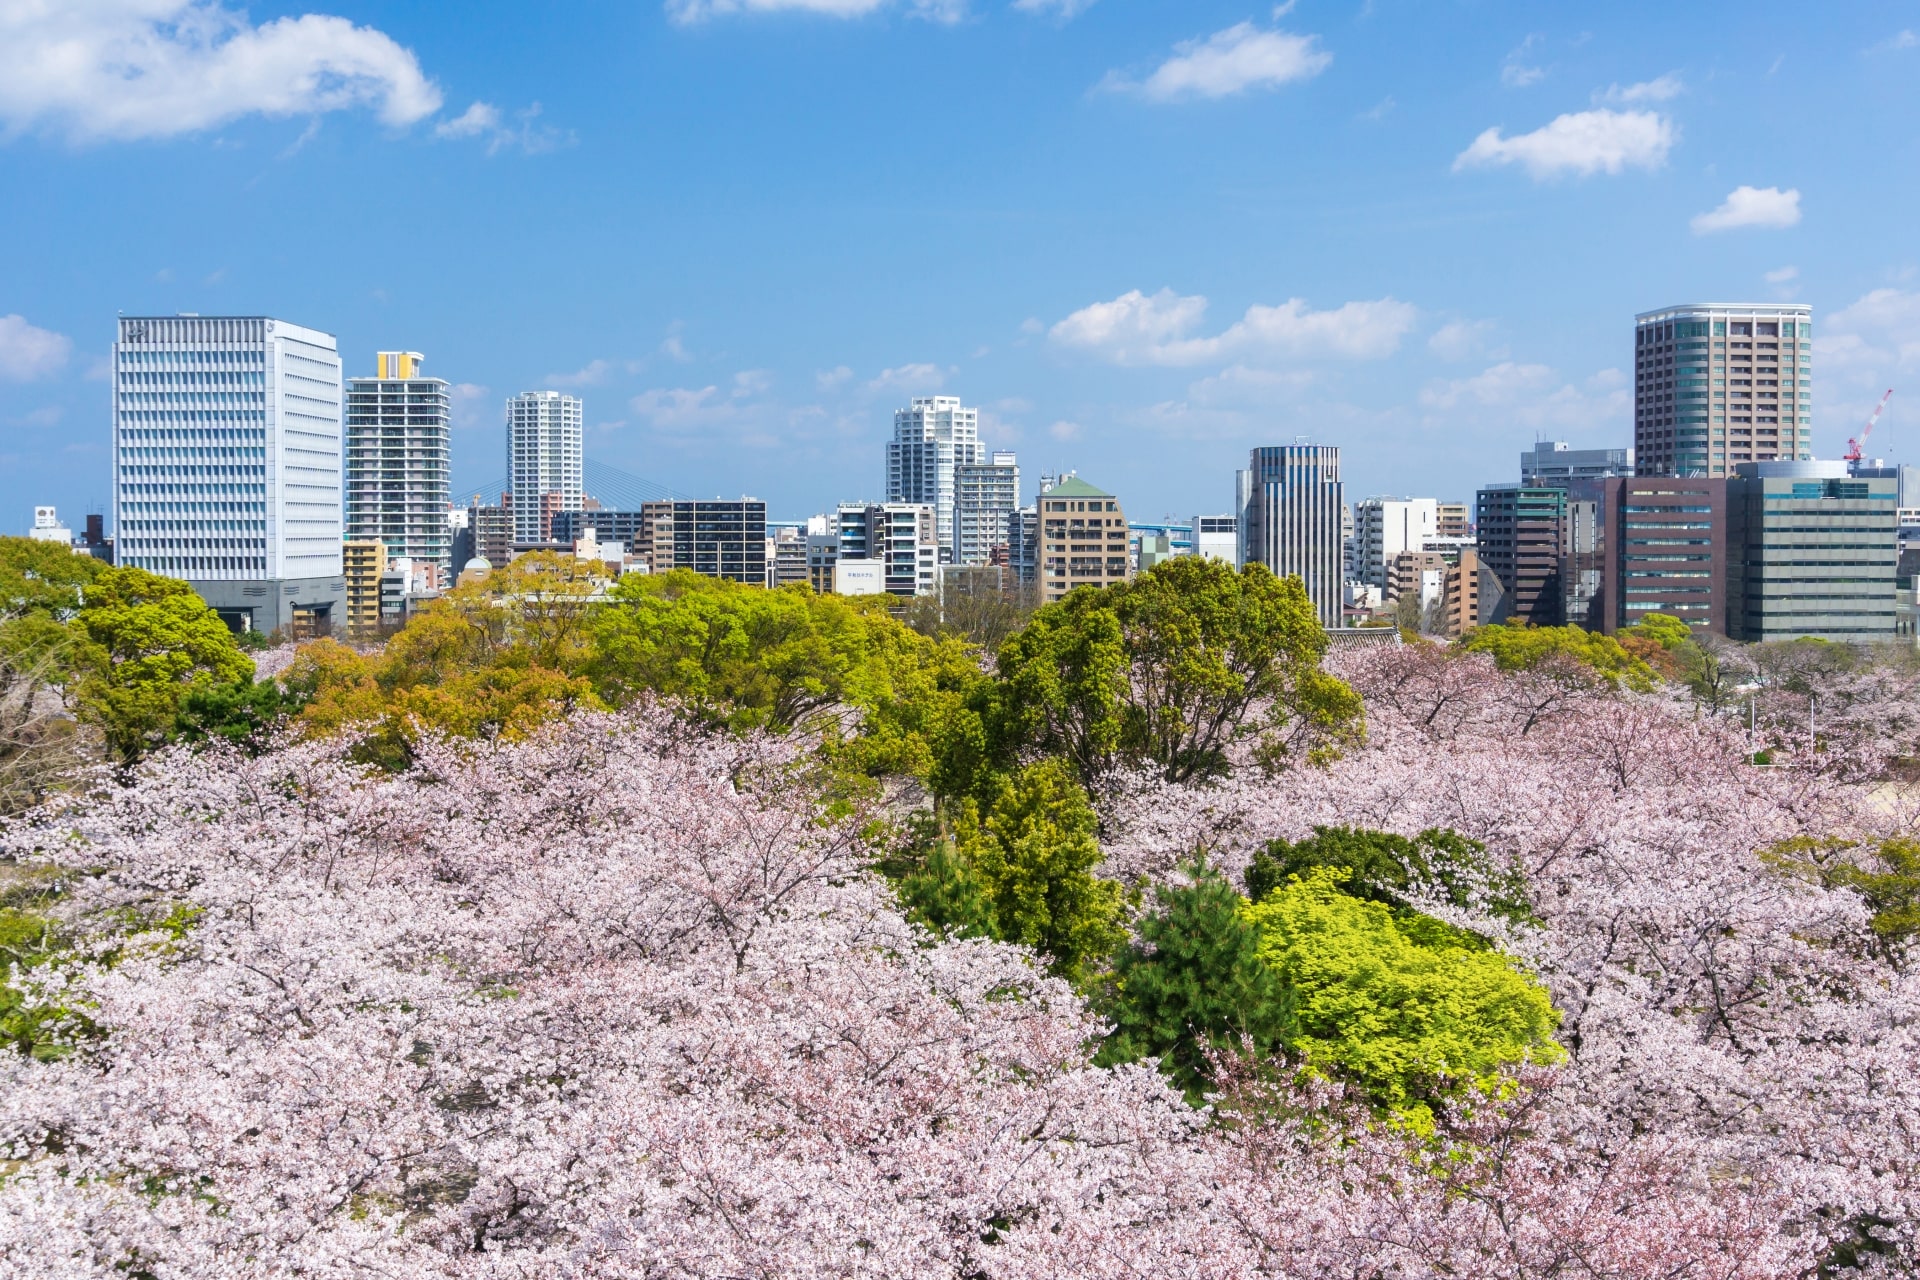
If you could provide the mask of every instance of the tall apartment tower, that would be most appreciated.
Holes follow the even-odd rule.
[[[1706,303],[1674,306],[1635,317],[1635,457],[1637,474],[1644,476],[1725,477],[1740,463],[1812,459],[1810,366],[1812,350],[1812,309],[1806,305]]]
[[[886,502],[928,505],[935,509],[940,547],[955,547],[958,467],[979,465],[983,461],[978,432],[978,410],[963,407],[958,397],[915,397],[907,408],[896,410],[894,437],[887,445]]]
[[[1278,576],[1300,576],[1323,627],[1339,626],[1342,604],[1343,530],[1346,517],[1338,447],[1299,444],[1252,449],[1249,470],[1237,472],[1239,521],[1243,542],[1243,563],[1263,563]]]
[[[1019,472],[1016,453],[996,450],[987,461],[955,465],[955,508],[952,562],[963,565],[985,565],[990,561],[993,548],[1008,544],[1008,521],[1019,506]]]
[[[117,563],[185,580],[234,628],[319,635],[331,629],[345,608],[342,550],[342,369],[333,335],[266,317],[121,317],[114,352],[114,505]]]
[[[345,536],[350,541],[380,541],[389,557],[403,557],[435,567],[438,586],[451,586],[452,554],[447,516],[450,494],[450,398],[447,380],[423,376],[419,352],[379,352],[374,377],[349,380],[346,399]]]
[[[507,403],[508,464],[514,520],[514,542],[526,544],[551,541],[550,516],[557,511],[580,511],[584,501],[583,429],[583,401],[555,391],[533,391],[512,397]]]

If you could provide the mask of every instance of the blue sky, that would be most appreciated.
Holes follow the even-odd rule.
[[[35,502],[56,501],[71,523],[109,499],[107,355],[115,312],[269,314],[336,333],[350,373],[370,373],[376,349],[413,348],[458,388],[454,475],[460,488],[503,476],[501,401],[518,390],[560,386],[586,398],[589,456],[690,494],[756,494],[788,518],[879,493],[892,409],[914,394],[953,393],[982,408],[987,443],[1019,451],[1025,475],[1067,467],[1121,494],[1134,519],[1226,509],[1248,447],[1304,438],[1344,446],[1350,497],[1389,491],[1453,498],[1505,478],[1537,435],[1592,445],[1630,443],[1629,338],[1633,313],[1680,301],[1793,299],[1816,307],[1816,449],[1832,457],[1888,385],[1897,390],[1871,451],[1920,462],[1920,137],[1920,4],[1534,4],[1300,0],[1293,6],[1130,0],[715,0],[221,5],[173,0],[0,0],[0,530],[25,529]]]

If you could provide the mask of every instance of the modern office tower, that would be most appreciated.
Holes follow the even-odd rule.
[[[1725,478],[1621,477],[1604,481],[1600,520],[1605,529],[1602,550],[1602,589],[1590,628],[1611,634],[1637,623],[1650,612],[1680,617],[1697,631],[1727,635],[1729,554],[1728,482]]]
[[[1794,304],[1705,304],[1678,305],[1635,317],[1635,458],[1638,475],[1723,477],[1741,462],[1811,459],[1811,307]]]
[[[842,572],[848,561],[873,562],[881,566],[882,591],[904,597],[933,594],[937,590],[942,544],[938,536],[937,512],[930,504],[853,502],[838,504],[833,524],[837,545],[832,568],[836,585],[847,580]]]
[[[1340,456],[1338,447],[1297,444],[1252,449],[1249,469],[1238,473],[1239,526],[1243,540],[1242,563],[1263,563],[1278,576],[1300,576],[1323,627],[1338,627],[1341,621],[1343,525],[1347,517],[1340,475]]]
[[[1373,497],[1354,504],[1353,554],[1348,577],[1385,589],[1388,584],[1389,569],[1395,557],[1405,551],[1421,551],[1427,539],[1438,535],[1438,503],[1435,499]]]
[[[1634,452],[1631,448],[1574,450],[1565,442],[1542,441],[1520,456],[1520,482],[1525,486],[1566,488],[1576,481],[1595,481],[1634,474]]]
[[[450,489],[450,387],[445,379],[424,377],[421,356],[417,352],[379,352],[374,378],[353,378],[347,384],[345,440],[345,537],[351,541],[380,540],[389,555],[432,567],[436,585],[447,585],[452,563],[451,535],[446,520]]]
[[[327,334],[266,317],[181,317],[121,317],[114,354],[115,521],[117,563],[188,581],[231,627],[309,635],[327,632],[344,606],[342,567],[342,377],[335,339]]]
[[[646,502],[642,505],[640,526],[628,547],[637,555],[645,555],[651,572],[660,573],[685,568],[705,576],[762,586],[766,584],[766,502],[748,497],[734,500]]]
[[[928,505],[936,510],[941,548],[954,547],[957,498],[957,468],[982,463],[982,452],[978,434],[978,410],[963,407],[958,397],[915,397],[907,408],[896,411],[894,437],[887,447],[886,502]]]
[[[381,581],[387,565],[387,550],[379,539],[363,540],[347,539],[343,544],[343,575],[345,583],[345,628],[350,635],[367,636],[378,632],[381,622]]]
[[[557,512],[582,510],[584,498],[583,443],[583,401],[555,391],[533,391],[514,396],[507,401],[508,464],[514,519],[515,544],[543,544],[552,542],[551,517]]]
[[[1235,515],[1194,516],[1192,524],[1192,551],[1195,555],[1221,560],[1238,568],[1238,521]]]
[[[990,562],[993,548],[1007,543],[1007,520],[1019,506],[1019,471],[1015,452],[994,451],[988,461],[955,464],[954,538],[951,547],[951,562],[962,565],[984,565]]]
[[[1845,462],[1776,461],[1742,464],[1727,486],[1729,539],[1734,551],[1728,591],[1733,602],[1734,639],[1755,642],[1808,637],[1855,643],[1893,637],[1896,629],[1897,479],[1849,476]]]
[[[1563,489],[1509,484],[1480,489],[1476,503],[1477,548],[1481,562],[1499,579],[1504,595],[1490,620],[1546,626],[1561,625],[1563,601],[1561,575],[1568,497]]]
[[[1102,587],[1127,580],[1131,575],[1128,526],[1118,498],[1069,473],[1049,488],[1041,490],[1037,499],[1040,541],[1038,580],[1042,604],[1056,602],[1077,586]]]
[[[1438,537],[1449,539],[1471,539],[1472,507],[1466,502],[1440,502],[1436,504]]]

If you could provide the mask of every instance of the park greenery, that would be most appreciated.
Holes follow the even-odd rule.
[[[1814,642],[1736,647],[1658,613],[1611,637],[1573,627],[1481,626],[1449,646],[1422,639],[1342,659],[1297,580],[1190,556],[1039,608],[970,592],[955,607],[750,586],[682,571],[605,581],[570,558],[537,552],[451,590],[378,645],[321,638],[254,660],[262,638],[235,636],[185,584],[19,539],[0,539],[0,803],[32,848],[0,863],[0,1045],[51,1070],[111,1053],[114,981],[156,981],[190,963],[210,911],[231,921],[261,863],[243,860],[222,906],[191,886],[225,881],[192,841],[250,805],[311,804],[325,844],[393,852],[462,834],[496,860],[479,870],[442,847],[420,873],[446,919],[401,943],[391,921],[355,925],[413,981],[490,930],[507,932],[458,963],[460,1013],[496,1045],[530,1033],[514,1012],[551,937],[515,934],[517,914],[561,899],[559,931],[586,927],[566,895],[608,893],[600,863],[651,884],[714,876],[689,916],[627,903],[597,917],[582,974],[634,942],[648,963],[711,929],[731,963],[670,996],[632,996],[662,1028],[747,979],[762,930],[823,929],[834,911],[899,922],[791,958],[809,974],[918,951],[977,979],[911,979],[888,1016],[939,988],[935,1020],[1004,1004],[1075,1009],[1063,1042],[1115,1082],[1152,1072],[1208,1133],[1276,1133],[1389,1159],[1336,1179],[1391,1186],[1421,1170],[1443,1203],[1488,1202],[1495,1175],[1464,1173],[1512,1144],[1570,1142],[1603,1111],[1625,1151],[1664,1122],[1625,1102],[1485,1132],[1576,1076],[1599,1090],[1659,1036],[1618,1001],[1647,1000],[1744,1064],[1795,1035],[1826,1053],[1838,1026],[1753,1021],[1904,990],[1920,921],[1920,843],[1863,799],[1840,820],[1814,786],[1865,798],[1920,748],[1907,658]],[[146,892],[103,895],[92,885],[156,823],[141,788],[217,791],[231,774],[243,799],[200,802]],[[1902,1246],[1892,1218],[1857,1199],[1818,1204],[1796,1220],[1819,1273]],[[465,1203],[458,1170],[382,1193],[417,1222]],[[1697,1182],[1708,1201],[1770,1183],[1703,1138]],[[737,1032],[815,979],[784,968],[728,1015]],[[1809,1086],[1772,1059],[1754,1071],[1793,1097],[1846,1087],[1842,1065]],[[1641,882],[1685,864],[1682,908],[1640,901]],[[1618,1209],[1652,1240],[1707,1212]],[[65,862],[44,851],[68,804],[90,813]],[[1030,1207],[985,1216],[967,1249],[1008,1238]],[[590,1067],[526,1069],[568,1094]],[[696,858],[671,843],[706,824],[721,830]],[[431,1103],[434,1116],[483,1106],[454,1091]],[[819,845],[835,852],[803,877],[781,880]],[[421,1031],[403,1059],[433,1064],[432,1035]],[[1676,1176],[1650,1155],[1635,1188]],[[353,997],[404,1011],[420,996]],[[288,955],[326,931],[309,919]],[[539,879],[550,857],[576,879]]]

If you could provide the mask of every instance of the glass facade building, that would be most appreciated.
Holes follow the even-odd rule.
[[[1277,576],[1300,576],[1323,627],[1339,627],[1342,618],[1343,564],[1350,514],[1344,501],[1338,447],[1299,444],[1252,449],[1248,469],[1237,473],[1237,527],[1241,536],[1240,563],[1263,563]]]
[[[1898,519],[1896,478],[1849,476],[1845,462],[1747,463],[1728,484],[1729,529],[1735,553],[1730,591],[1736,603],[1734,638],[1753,642],[1806,637],[1859,642],[1890,638],[1895,634]]]

